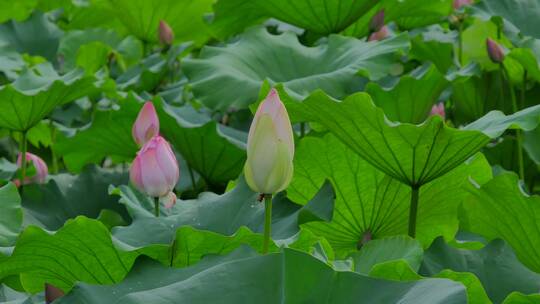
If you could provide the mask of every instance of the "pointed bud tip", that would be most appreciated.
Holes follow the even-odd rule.
[[[369,27],[370,32],[376,32],[380,30],[384,25],[385,17],[384,9],[381,9],[373,16],[370,22]]]
[[[174,33],[172,29],[169,25],[165,20],[160,20],[159,23],[158,31],[159,39],[160,43],[166,45],[172,45],[172,44],[174,40]]]

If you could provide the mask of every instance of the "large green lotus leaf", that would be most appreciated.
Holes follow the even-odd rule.
[[[184,0],[107,0],[108,7],[112,12],[113,16],[119,19],[129,32],[143,41],[150,43],[158,42],[158,28],[160,20],[166,21],[170,26],[174,33],[176,41],[188,41],[192,40],[201,43],[207,39],[209,34],[206,24],[203,19],[204,14],[211,12],[212,0],[200,0],[196,1]]]
[[[484,236],[489,239],[500,238],[504,239],[516,252],[517,257],[527,266],[536,272],[540,272],[540,249],[537,245],[540,241],[540,196],[528,196],[523,193],[518,184],[518,177],[512,173],[504,173],[495,177],[489,182],[478,189],[471,191],[471,195],[463,204],[464,211],[462,220],[464,229]]]
[[[490,19],[494,16],[499,16],[505,19],[505,30],[517,31],[526,36],[531,36],[536,38],[540,38],[540,34],[538,33],[538,29],[540,26],[540,3],[535,0],[506,0],[502,1],[498,0],[483,0],[474,6],[473,12],[477,15],[485,19]]]
[[[392,67],[394,55],[397,51],[407,49],[409,44],[407,35],[403,34],[380,42],[367,42],[336,35],[329,36],[328,42],[315,47],[306,47],[299,43],[297,35],[289,32],[279,35],[272,35],[263,28],[258,27],[249,30],[243,34],[238,42],[222,47],[205,46],[198,59],[185,59],[183,63],[184,71],[189,79],[195,97],[208,107],[217,110],[225,110],[231,107],[237,109],[244,108],[257,100],[259,91],[264,81],[268,80],[270,84],[283,83],[289,94],[296,99],[302,99],[315,90],[320,88],[332,96],[339,98],[358,90],[360,82],[359,72],[364,71],[375,79],[385,76]]]
[[[191,227],[184,227],[177,230],[174,243],[164,245],[156,244],[138,248],[131,247],[120,241],[112,238],[107,228],[101,222],[80,216],[74,219],[68,220],[62,228],[53,234],[34,226],[27,227],[18,238],[15,248],[11,256],[0,260],[0,278],[12,275],[20,275],[22,285],[25,290],[33,293],[43,290],[44,283],[47,282],[65,291],[69,291],[75,282],[84,282],[94,284],[111,284],[120,282],[130,270],[135,259],[141,254],[152,257],[165,265],[176,267],[182,267],[193,264],[206,255],[226,254],[243,245],[251,245],[258,251],[262,250],[263,235],[255,234],[244,227],[229,237],[212,232],[197,230]],[[276,252],[277,248],[272,242],[271,250]]]
[[[87,303],[156,303],[186,302],[195,304],[216,302],[223,303],[245,303],[257,298],[257,303],[418,303],[442,303],[449,304],[466,302],[465,288],[459,284],[445,279],[430,279],[413,282],[396,282],[372,278],[351,272],[337,272],[323,262],[307,254],[286,248],[284,251],[263,256],[246,256],[235,252],[238,256],[220,260],[210,259],[196,266],[184,269],[169,269],[148,260],[139,260],[134,269],[123,283],[112,286],[94,286],[80,283],[73,291],[58,303],[82,302]],[[205,286],[201,287],[200,282],[205,282]]]
[[[404,260],[410,265],[413,270],[418,270],[423,257],[423,250],[421,245],[418,241],[406,236],[393,236],[369,241],[361,247],[359,251],[351,255],[354,262],[354,271],[363,274],[369,274],[373,266],[378,264],[396,260]]]
[[[19,73],[23,70],[26,65],[22,55],[15,50],[14,48],[9,45],[0,45],[0,73],[4,74],[8,80],[13,80],[17,78]]]
[[[103,110],[97,110],[93,120],[89,126],[81,128],[76,134],[70,137],[59,137],[53,148],[58,154],[62,156],[68,169],[73,172],[80,172],[84,166],[88,164],[101,162],[105,157],[109,156],[118,161],[131,161],[135,156],[138,148],[132,137],[131,132],[132,126],[142,105],[131,94],[127,99],[119,101],[119,109]]]
[[[495,303],[501,303],[506,296],[513,291],[519,291],[525,293],[536,293],[540,284],[540,275],[530,270],[518,261],[512,249],[502,240],[496,240],[491,242],[483,248],[478,250],[459,249],[446,244],[443,239],[439,238],[432,245],[424,254],[424,258],[419,274],[426,276],[432,276],[448,269],[459,272],[469,272],[474,274],[481,282],[489,298]]]
[[[124,38],[120,37],[116,31],[102,28],[92,28],[85,30],[77,30],[68,32],[62,38],[57,53],[63,57],[65,70],[70,70],[76,66],[76,61],[79,48],[85,45],[88,45],[93,42],[101,42],[102,44],[107,46],[120,56],[117,60],[122,60],[125,66],[129,66],[141,60],[143,53],[143,48],[140,41],[131,36]]]
[[[121,197],[120,202],[125,204],[134,222],[128,227],[118,227],[114,229],[114,236],[132,246],[140,247],[155,243],[166,244],[172,242],[175,228],[188,225],[197,228],[211,231],[226,235],[230,235],[244,226],[256,232],[262,232],[264,221],[264,204],[257,201],[258,194],[251,191],[242,178],[237,184],[235,188],[221,195],[208,192],[202,193],[197,199],[189,200],[180,200],[170,209],[161,208],[161,216],[157,219],[153,214],[153,202],[145,195],[127,186],[121,186],[117,188],[111,188],[110,192]],[[300,224],[311,221],[328,220],[331,216],[334,197],[332,188],[328,182],[321,187],[319,191],[313,194],[306,206],[302,207],[287,200],[284,195],[278,195],[273,199],[272,226],[272,238],[277,239],[283,239],[290,238],[298,232]]]
[[[415,70],[408,75],[402,76],[394,80],[389,84],[380,85],[373,82],[366,85],[365,90],[372,98],[374,102],[378,107],[382,108],[387,118],[394,121],[418,124],[424,121],[428,116],[433,104],[437,103],[439,96],[449,83],[434,65],[426,65]]]
[[[305,121],[316,122],[326,128],[356,153],[378,169],[392,177],[408,185],[423,185],[447,173],[462,163],[477,152],[489,141],[489,137],[478,131],[459,130],[447,127],[439,116],[430,117],[427,121],[420,125],[389,123],[382,110],[374,105],[369,95],[362,93],[353,94],[341,102],[333,99],[320,91],[316,91],[301,104]]]
[[[427,2],[423,0],[384,0],[379,2],[374,7],[346,29],[343,33],[347,35],[358,37],[362,37],[367,35],[369,30],[369,24],[374,15],[381,10],[384,10],[386,24],[391,21],[396,22],[400,29],[411,29],[437,23],[447,17],[450,13],[452,9],[452,1],[448,0],[435,0]]]
[[[42,13],[36,12],[27,20],[23,22],[10,21],[4,24],[0,25],[0,45],[8,45],[21,53],[27,53],[34,56],[40,56],[45,58],[51,62],[56,62],[56,52],[59,44],[59,40],[63,33],[54,23],[49,20],[47,15]]]
[[[521,129],[525,131],[530,131],[535,129],[540,122],[540,105],[529,107],[510,115],[506,115],[499,111],[492,111],[481,118],[464,127],[465,130],[477,130],[482,132],[492,138],[496,138],[503,134],[506,129]]]
[[[110,184],[121,184],[126,183],[128,179],[126,173],[122,173],[114,172],[92,166],[89,166],[78,175],[65,174],[51,175],[47,184],[40,185],[34,184],[25,186],[22,198],[22,206],[24,207],[25,221],[42,226],[49,230],[55,230],[61,227],[66,220],[81,215],[97,218],[102,210],[107,209],[111,210],[123,215],[124,219],[128,219],[125,209],[122,205],[118,203],[117,199],[108,195],[108,188]]]
[[[83,70],[74,70],[62,76],[58,75],[50,64],[43,64],[26,71],[12,83],[0,87],[0,107],[3,109],[0,112],[0,127],[4,127],[15,131],[26,131],[37,124],[51,112],[55,107],[75,100],[81,97],[92,94],[98,91],[98,84],[96,78],[92,76],[85,76]]]
[[[484,21],[480,19],[474,19],[472,24],[462,32],[462,41],[463,45],[462,50],[462,66],[474,62],[478,63],[485,70],[498,70],[498,64],[492,62],[488,55],[486,44],[486,39],[489,38],[494,39],[499,43],[506,46],[510,46],[512,45],[504,36],[499,39],[497,33],[498,29],[496,23],[489,21]]]
[[[0,188],[0,203],[2,211],[0,214],[0,247],[4,247],[13,245],[21,229],[23,218],[23,214],[21,206],[21,201],[17,189],[13,183],[8,183],[8,184]]]
[[[189,165],[201,175],[207,183],[214,185],[224,185],[229,181],[235,179],[242,171],[246,157],[245,147],[247,138],[247,133],[219,124],[206,115],[194,109],[188,105],[181,107],[174,107],[164,103],[160,98],[155,101],[160,119],[160,127],[163,134],[171,143],[178,152],[180,152]],[[187,172],[188,168],[182,168]]]
[[[359,1],[351,0],[339,0],[335,1],[317,0],[302,0],[298,1],[272,0],[267,1],[261,0],[219,0],[214,6],[215,17],[212,23],[213,33],[220,38],[226,38],[241,31],[248,26],[259,23],[265,19],[274,18],[305,29],[318,34],[325,35],[332,33],[338,33],[354,22],[378,2],[374,0],[363,0]]]
[[[537,294],[527,295],[517,292],[513,292],[507,297],[503,303],[504,304],[535,304],[540,302],[540,294]]]
[[[332,135],[327,135],[323,138],[306,137],[302,139],[297,149],[295,163],[295,175],[291,184],[287,190],[288,196],[294,201],[300,203],[313,196],[325,179],[330,179],[337,196],[332,220],[328,222],[314,222],[303,225],[318,235],[324,236],[330,243],[338,256],[346,256],[361,247],[363,239],[368,236],[372,239],[378,239],[387,236],[406,234],[408,222],[408,213],[410,202],[410,187],[386,175],[361,158]],[[458,227],[458,206],[462,199],[468,194],[465,190],[470,186],[469,177],[481,184],[490,178],[491,170],[484,158],[479,155],[468,163],[460,166],[446,175],[423,186],[420,191],[417,226],[417,238],[426,248],[437,236],[442,235],[447,239],[453,239]]]
[[[415,59],[421,61],[430,61],[438,68],[441,73],[446,73],[451,66],[453,66],[453,58],[454,44],[457,38],[456,32],[448,32],[439,25],[434,25],[424,29],[420,29],[411,40],[411,49],[409,55],[410,59]]]

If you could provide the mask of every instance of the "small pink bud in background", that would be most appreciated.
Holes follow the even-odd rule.
[[[464,6],[466,6],[472,4],[472,0],[454,0],[453,3],[453,8],[456,10]]]
[[[144,145],[147,142],[153,137],[158,135],[160,126],[158,117],[156,111],[152,102],[149,101],[145,103],[140,111],[132,128],[132,135],[136,143],[140,146]]]
[[[433,106],[430,113],[430,116],[438,115],[442,117],[444,121],[445,117],[445,108],[443,103],[442,102],[434,105]]]
[[[293,174],[294,142],[292,128],[287,111],[280,99],[277,91],[273,88],[261,103],[258,108],[249,130],[247,145],[247,158],[244,170],[246,181],[253,191],[263,194],[273,194],[283,190],[289,185]]]
[[[379,31],[373,33],[369,36],[368,41],[380,41],[384,39],[389,36],[389,32],[387,26],[383,26]]]
[[[385,17],[384,9],[382,9],[378,11],[372,18],[369,25],[369,30],[371,33],[379,31],[384,25]]]
[[[486,46],[488,54],[491,60],[495,63],[502,63],[505,57],[504,52],[501,46],[496,42],[490,38],[487,38],[486,42]]]
[[[158,29],[159,39],[159,40],[161,44],[171,46],[174,40],[174,33],[172,29],[165,20],[160,20]]]
[[[36,170],[36,174],[33,176],[26,176],[22,184],[25,185],[33,183],[37,183],[40,184],[45,183],[48,172],[48,168],[45,162],[38,156],[28,152],[26,154],[26,159],[27,167],[31,162]],[[17,165],[20,169],[22,165],[22,155],[20,152],[17,159]],[[21,185],[19,178],[13,181],[17,187]]]
[[[173,190],[179,179],[179,170],[176,158],[168,142],[162,137],[158,135],[154,137],[144,145],[137,155],[130,168],[130,180],[140,191],[152,197],[161,197],[170,196],[170,192]]]

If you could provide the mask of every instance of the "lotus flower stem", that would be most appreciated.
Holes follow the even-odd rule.
[[[50,151],[51,149],[52,167],[52,172],[50,173],[57,173],[58,171],[58,161],[55,150],[53,149],[53,145],[51,145]],[[51,138],[52,143],[54,144],[56,139],[56,129],[53,124],[53,123],[52,119],[50,122]]]
[[[300,138],[303,138],[305,135],[305,122],[301,122],[303,123],[300,123]]]
[[[195,181],[194,175],[192,167],[188,164],[188,170],[190,177],[192,185],[192,187],[194,191],[196,190]]]
[[[23,130],[20,144],[21,162],[21,177],[20,181],[25,181],[26,177],[27,157],[27,132]],[[22,185],[25,183],[23,182],[21,184],[21,190],[23,189]]]
[[[463,64],[462,60],[463,54],[463,40],[462,36],[463,26],[463,22],[460,22],[458,28],[458,61],[460,68]]]
[[[264,194],[265,212],[264,234],[263,248],[263,252],[261,253],[265,254],[268,253],[270,240],[271,230],[272,208],[272,194]]]
[[[155,216],[158,217],[159,217],[160,213],[160,204],[159,197],[155,197],[154,200],[154,206]]]
[[[515,130],[517,150],[518,162],[518,171],[520,179],[524,181],[525,180],[524,171],[524,161],[523,157],[522,138],[522,130],[519,129]],[[506,77],[509,88],[512,104],[512,110],[515,114],[519,109],[517,103],[515,91],[510,78],[510,74],[508,72],[504,67],[502,63],[500,65],[502,71]]]
[[[416,234],[416,224],[417,212],[419,200],[419,194],[420,186],[416,185],[412,185],[411,188],[411,195],[409,219],[408,234],[410,237],[415,238]]]

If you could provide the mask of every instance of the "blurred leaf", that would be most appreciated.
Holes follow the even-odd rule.
[[[31,13],[37,4],[39,0],[22,0],[18,1],[4,0],[0,0],[0,23],[3,23],[11,19],[18,21],[22,21],[28,17]]]
[[[0,188],[0,199],[2,212],[0,212],[0,247],[12,246],[17,238],[22,226],[23,214],[21,206],[21,199],[20,199],[17,187],[12,183],[8,183],[8,184]]]
[[[204,261],[196,266],[184,269],[167,269],[148,260],[139,260],[134,269],[125,282],[115,287],[82,284],[58,303],[84,302],[89,304],[96,303],[126,301],[124,302],[141,301],[158,304],[179,301],[191,303],[241,303],[249,299],[261,299],[259,303],[297,303],[301,302],[316,303],[325,298],[327,303],[354,303],[361,299],[367,303],[466,303],[465,289],[459,284],[448,280],[436,279],[428,279],[416,282],[396,282],[372,278],[349,272],[337,272],[324,263],[309,255],[286,248],[283,252],[260,256],[248,255],[240,251],[232,253],[231,258],[221,259],[212,258]],[[193,288],[203,282],[207,288]]]
[[[433,105],[438,102],[439,96],[449,83],[434,65],[425,65],[408,74],[397,78],[388,85],[380,85],[373,82],[366,85],[365,92],[369,94],[372,98],[374,103],[383,110],[388,119],[395,121],[418,124],[424,121],[428,116]]]
[[[529,293],[537,292],[540,285],[540,274],[535,273],[527,268],[518,261],[512,249],[501,240],[496,240],[491,242],[483,248],[479,250],[471,250],[454,248],[445,243],[443,239],[439,237],[425,253],[420,271],[420,275],[431,276],[446,272],[446,269],[462,273],[467,272],[473,273],[480,281],[490,299],[496,303],[501,303],[506,296],[514,290]]]
[[[540,38],[540,34],[538,32],[538,28],[540,28],[540,3],[535,0],[506,0],[502,1],[498,0],[483,0],[474,6],[474,13],[484,19],[489,19],[493,16],[499,16],[505,18],[505,28],[510,28],[510,30],[521,32],[521,34],[528,36],[532,36],[536,38]]]
[[[479,234],[490,240],[497,238],[502,238],[515,250],[518,258],[528,267],[536,272],[540,272],[540,248],[534,245],[540,242],[540,207],[540,196],[528,196],[523,193],[518,184],[518,177],[512,173],[502,173],[478,189],[471,191],[471,195],[463,204],[464,211],[462,217],[463,228],[468,231]]]
[[[495,138],[503,134],[506,129],[521,129],[525,131],[530,131],[536,128],[540,122],[540,105],[536,105],[517,112],[510,115],[506,115],[499,111],[492,111],[481,118],[464,127],[464,130],[477,130],[492,138]]]
[[[336,35],[330,36],[327,43],[314,47],[308,48],[299,43],[297,36],[290,32],[279,35],[272,35],[263,28],[258,27],[247,31],[241,37],[240,41],[220,48],[208,46],[203,49],[198,59],[185,59],[183,63],[184,71],[189,79],[194,95],[206,106],[213,110],[242,109],[256,101],[260,89],[264,81],[268,80],[271,86],[281,82],[293,98],[301,100],[318,87],[332,96],[339,98],[358,90],[360,83],[360,77],[356,76],[361,71],[369,74],[371,78],[376,79],[386,75],[392,67],[394,53],[408,48],[409,43],[406,34],[378,42],[366,42]]]

